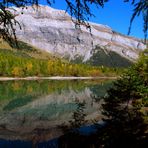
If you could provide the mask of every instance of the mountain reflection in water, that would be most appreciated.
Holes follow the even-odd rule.
[[[94,81],[88,80],[73,80],[59,81],[55,80],[49,81],[41,80],[39,81],[16,81],[0,82],[0,140],[0,147],[12,147],[10,148],[17,147],[31,147],[36,145],[38,147],[47,146],[56,147],[56,138],[62,135],[66,132],[70,132],[67,130],[73,128],[78,128],[83,125],[83,129],[81,128],[82,131],[89,131],[90,125],[102,120],[102,114],[101,105],[103,101],[102,97],[106,94],[106,90],[112,85],[112,81],[106,80],[98,80]],[[68,127],[71,126],[71,128]]]

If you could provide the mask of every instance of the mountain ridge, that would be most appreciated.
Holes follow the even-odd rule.
[[[139,52],[143,51],[146,47],[140,39],[135,38],[123,35],[114,31],[108,26],[100,24],[92,23],[90,21],[91,32],[83,26],[80,28],[76,28],[75,24],[71,21],[71,16],[62,10],[57,10],[47,6],[40,6],[36,8],[34,7],[28,6],[27,9],[15,8],[12,13],[16,16],[16,20],[18,20],[22,27],[21,31],[17,25],[16,28],[16,34],[19,40],[21,40],[43,50],[45,50],[50,53],[59,55],[63,58],[65,57],[69,57],[69,60],[73,60],[77,57],[81,57],[83,62],[87,62],[93,55],[97,46],[105,48],[106,54],[111,51],[112,51],[127,59],[131,61],[135,61],[138,57]]]

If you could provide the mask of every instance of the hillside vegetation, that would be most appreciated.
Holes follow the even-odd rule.
[[[128,67],[132,65],[133,63],[129,60],[125,58],[113,51],[107,51],[107,49],[103,48],[105,49],[101,48],[103,47],[97,46],[95,50],[97,51],[93,54],[93,55],[88,62],[89,63],[94,66],[99,66],[103,65],[109,67],[120,67],[118,68],[124,67]]]
[[[0,76],[11,76],[16,77],[37,76],[105,76],[103,75],[109,76],[113,76],[117,74],[117,70],[116,68],[98,67],[93,67],[88,65],[80,64],[72,64],[65,60],[61,60],[60,58],[53,56],[48,53],[35,48],[25,43],[21,42],[19,42],[18,47],[10,47],[6,42],[2,41],[0,43]]]
[[[130,60],[124,57],[123,57],[115,52],[113,51],[108,51],[108,49],[104,47],[102,47],[98,45],[97,45],[95,49],[93,50],[92,55],[89,60],[88,60],[83,64],[88,64],[94,66],[101,66],[99,67],[103,66],[113,68],[128,68],[128,67],[133,65],[134,61],[130,61]],[[70,61],[73,63],[78,64],[83,62],[83,58],[85,57],[77,56],[79,57],[75,57],[74,60]],[[69,59],[69,57],[66,58]]]

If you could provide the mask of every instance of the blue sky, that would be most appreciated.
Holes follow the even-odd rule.
[[[94,6],[95,5],[91,6],[91,9],[95,17],[90,18],[90,21],[93,22],[102,24],[110,26],[112,29],[116,31],[126,35],[127,34],[130,21],[130,16],[131,18],[133,7],[129,4],[131,3],[124,3],[123,0],[110,0],[110,1],[106,3],[104,8],[99,8],[99,9]],[[133,23],[130,36],[132,36],[140,38],[144,38],[143,29],[143,23],[142,16],[140,16],[136,18]],[[51,8],[52,7],[58,9],[66,10],[66,5],[65,0],[55,0],[55,4],[52,4]],[[41,3],[45,5],[46,4],[42,2],[42,0],[41,1]]]

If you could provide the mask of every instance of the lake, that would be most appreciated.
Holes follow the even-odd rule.
[[[21,81],[1,81],[0,84],[0,139],[11,140],[18,140],[38,142],[50,140],[55,138],[63,134],[62,126],[71,124],[77,126],[76,122],[88,125],[94,122],[100,122],[103,116],[101,113],[103,111],[101,106],[104,101],[103,101],[102,97],[106,95],[106,90],[112,86],[112,80],[105,80],[99,79],[97,80],[51,80]]]

